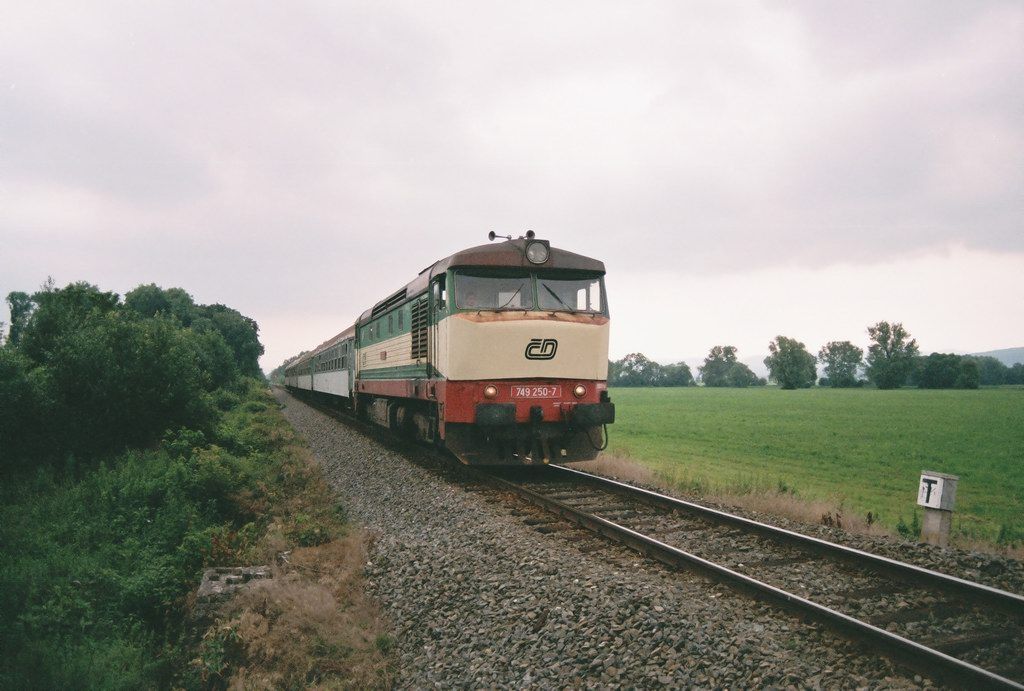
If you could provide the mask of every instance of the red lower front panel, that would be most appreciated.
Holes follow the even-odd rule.
[[[530,421],[530,409],[535,406],[541,406],[544,422],[557,422],[571,416],[572,407],[580,403],[596,403],[600,401],[601,392],[607,389],[607,381],[567,379],[531,379],[527,380],[457,381],[439,381],[436,385],[438,402],[443,402],[443,422],[448,423],[475,423],[476,405],[483,403],[514,403],[516,407],[516,423],[526,423]],[[492,398],[485,397],[485,388],[493,385],[497,394]],[[583,386],[585,390],[582,396],[577,397],[574,392],[576,386]]]

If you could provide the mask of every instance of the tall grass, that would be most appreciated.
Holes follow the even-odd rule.
[[[1014,544],[1024,541],[1024,388],[1003,388],[968,391],[831,389],[784,391],[776,389],[612,389],[618,417],[611,430],[610,454],[640,462],[668,484],[696,492],[729,493],[778,492],[780,487],[806,500],[828,500],[893,528],[913,520],[918,478],[922,469],[948,472],[961,476],[953,529],[962,537]]]

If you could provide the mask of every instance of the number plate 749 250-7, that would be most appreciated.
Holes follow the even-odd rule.
[[[553,385],[513,385],[511,388],[511,396],[514,398],[561,398],[561,386]]]

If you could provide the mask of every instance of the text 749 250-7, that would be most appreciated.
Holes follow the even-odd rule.
[[[539,385],[513,385],[511,388],[511,396],[514,398],[561,398],[561,386],[549,385],[551,386]]]

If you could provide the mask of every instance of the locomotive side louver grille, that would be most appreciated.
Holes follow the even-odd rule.
[[[384,300],[373,308],[371,312],[371,317],[376,317],[387,311],[394,306],[404,301],[406,297],[406,290],[402,289]]]
[[[427,358],[427,297],[424,296],[413,303],[411,311],[411,359],[416,359]]]

